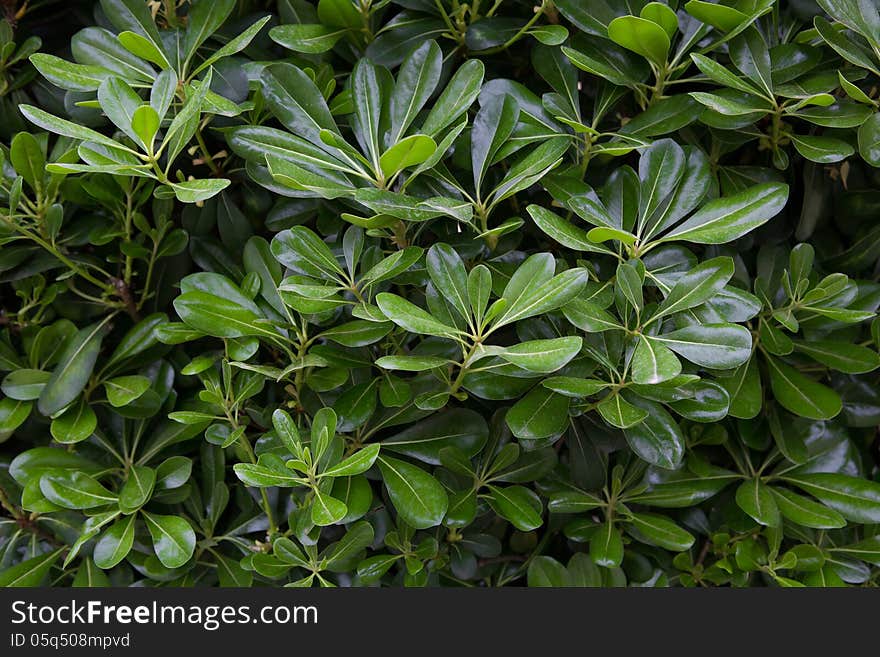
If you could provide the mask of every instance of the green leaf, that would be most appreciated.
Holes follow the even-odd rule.
[[[479,94],[483,80],[485,69],[483,62],[476,57],[467,61],[459,67],[435,102],[425,118],[421,126],[421,132],[432,137],[438,137],[439,133],[459,119],[471,106]]]
[[[863,159],[869,164],[874,167],[880,167],[880,113],[874,113],[859,127],[857,135],[859,152]]]
[[[689,56],[701,72],[715,82],[725,87],[728,87],[748,94],[757,95],[761,93],[761,90],[750,83],[743,80],[725,67],[714,60],[701,54],[693,53]]]
[[[835,552],[841,552],[848,556],[870,563],[876,566],[880,561],[880,535],[876,535],[846,546],[836,548]]]
[[[846,526],[846,520],[836,511],[805,497],[783,488],[771,487],[777,505],[784,518],[805,527],[820,529],[834,529]]]
[[[153,541],[155,553],[162,565],[168,568],[178,568],[184,565],[193,555],[196,540],[195,533],[189,523],[183,518],[176,516],[155,514],[144,511],[141,512]]]
[[[736,67],[769,96],[773,97],[773,85],[771,77],[771,61],[769,49],[762,35],[754,26],[745,30],[738,36],[730,41],[729,46],[730,57]]]
[[[297,25],[279,25],[272,28],[269,32],[271,39],[280,45],[295,52],[310,54],[319,54],[331,50],[339,40],[348,34],[348,28],[338,28],[317,24],[299,24]]]
[[[489,429],[486,422],[481,415],[469,409],[453,408],[419,421],[382,441],[381,445],[385,449],[409,456],[429,464],[440,465],[442,458],[442,450],[453,447],[466,458],[475,455],[485,444],[489,435]]]
[[[479,264],[472,269],[468,275],[467,282],[467,287],[468,299],[477,327],[481,326],[483,321],[491,294],[492,278],[491,272],[485,265]]]
[[[186,101],[177,113],[166,130],[163,140],[163,148],[167,149],[167,157],[169,161],[173,161],[186,145],[195,133],[198,127],[198,120],[212,81],[212,72],[209,68],[204,77],[199,83],[197,89],[193,83],[186,87],[187,95]]]
[[[268,15],[256,21],[245,30],[228,41],[207,58],[192,72],[194,76],[211,66],[216,62],[224,58],[229,57],[245,49],[257,35],[265,24],[271,20],[272,16]]]
[[[621,128],[618,134],[638,138],[654,137],[672,133],[694,122],[698,117],[697,102],[688,95],[676,95],[659,100],[651,107],[642,113],[635,116]]]
[[[119,494],[119,509],[126,514],[134,513],[151,498],[156,481],[156,471],[146,466],[134,466],[129,470],[127,478]]]
[[[760,412],[763,402],[763,396],[760,376],[756,359],[754,355],[748,362],[740,366],[729,376],[716,380],[720,385],[726,389],[730,398],[729,414],[733,417],[745,419],[750,419],[754,417]]]
[[[582,345],[582,339],[578,337],[564,337],[551,339],[523,342],[512,347],[506,348],[498,354],[504,360],[529,371],[541,373],[548,373],[553,372],[561,368],[578,355]]]
[[[577,47],[562,46],[562,51],[566,56],[577,68],[586,71],[617,85],[633,88],[647,77],[650,71],[646,61],[631,54],[629,50],[622,48],[611,42],[604,40],[591,40],[583,39],[574,42]]]
[[[426,357],[401,355],[402,356],[384,356],[379,358],[375,361],[375,365],[384,369],[414,372],[420,372],[446,366],[450,363],[448,360],[440,358],[427,356]]]
[[[745,117],[747,121],[749,117],[757,116],[768,113],[771,109],[766,101],[757,97],[749,97],[742,99],[732,94],[721,95],[703,92],[689,92],[692,98],[712,111],[726,117]]]
[[[600,497],[581,491],[565,490],[556,493],[552,493],[548,505],[548,510],[555,513],[578,513],[595,509],[603,506],[603,502]]]
[[[376,302],[384,315],[394,323],[411,332],[420,334],[433,335],[440,337],[453,338],[461,333],[458,329],[439,322],[430,314],[399,296],[384,292],[376,295]]]
[[[842,408],[842,401],[834,390],[803,375],[797,370],[776,358],[768,356],[766,360],[769,373],[772,391],[777,402],[791,412],[806,418],[821,420],[830,419],[839,414]]]
[[[752,345],[751,334],[746,327],[730,323],[721,323],[717,324],[696,324],[652,338],[695,364],[714,369],[728,369],[738,367],[750,358]]]
[[[661,468],[674,469],[678,467],[684,455],[685,441],[681,429],[672,417],[661,405],[639,398],[631,396],[628,402],[646,414],[642,421],[632,425],[624,430],[626,440],[635,453],[642,459]]]
[[[590,541],[590,557],[594,563],[605,568],[614,568],[619,566],[623,560],[624,548],[621,533],[614,523],[607,520],[594,534]]]
[[[558,46],[565,42],[569,35],[568,29],[560,25],[539,25],[529,29],[529,34],[543,44],[551,46]]]
[[[93,555],[96,564],[99,568],[106,569],[113,568],[127,556],[133,547],[136,515],[130,515],[116,521],[112,526],[103,533],[96,543]]]
[[[824,164],[842,161],[853,154],[855,150],[849,143],[835,138],[820,136],[809,136],[791,135],[792,142],[796,149],[802,156],[811,161]]]
[[[510,521],[512,525],[521,531],[531,531],[540,527],[543,523],[542,515],[543,505],[538,495],[526,487],[517,485],[504,488],[488,485],[489,492],[484,496],[491,508],[502,517]]]
[[[105,79],[115,74],[114,72],[99,65],[77,64],[46,53],[36,53],[29,58],[34,67],[47,79],[53,84],[69,91],[86,92],[95,91]]]
[[[582,379],[574,377],[562,376],[557,376],[546,379],[542,382],[543,386],[561,394],[572,397],[589,397],[599,392],[610,385],[608,382],[595,379]]]
[[[120,43],[131,53],[141,58],[158,65],[164,69],[172,68],[166,56],[159,46],[159,42],[155,42],[137,33],[128,31],[120,32],[117,37]]]
[[[652,485],[648,491],[632,497],[631,501],[647,504],[651,506],[665,508],[685,508],[709,499],[740,477],[736,474],[719,468],[713,468],[714,472],[699,475],[684,473],[670,480]]]
[[[138,0],[101,0],[101,7],[105,15],[118,31],[131,31],[148,39],[157,49],[161,49],[162,40],[149,9],[146,5]]]
[[[506,423],[516,438],[532,440],[551,437],[562,433],[569,424],[568,410],[570,401],[568,397],[556,393],[551,390],[539,386],[534,388],[512,406],[508,411],[506,417]]]
[[[587,238],[592,242],[596,243],[600,243],[612,240],[616,240],[628,246],[633,245],[637,239],[636,236],[629,232],[621,229],[603,226],[591,229],[587,234]]]
[[[556,588],[568,586],[570,579],[568,572],[563,565],[551,557],[543,555],[539,555],[530,560],[527,572],[527,586],[531,588],[534,587],[551,587]]]
[[[317,15],[320,23],[337,27],[359,28],[363,26],[363,17],[352,2],[348,0],[319,0],[317,10]]]
[[[342,461],[320,473],[320,476],[338,477],[358,475],[370,469],[378,456],[380,449],[380,444],[372,444],[364,447]]]
[[[813,496],[848,520],[860,523],[880,523],[880,484],[869,480],[848,475],[831,473],[806,473],[804,474],[788,474],[783,477],[785,481],[795,485]]]
[[[144,376],[136,375],[129,375],[127,376],[115,377],[104,382],[107,399],[113,407],[124,407],[140,397],[151,387],[151,383],[150,379]]]
[[[20,105],[19,110],[30,122],[53,133],[106,146],[111,149],[124,151],[130,153],[136,152],[100,133],[80,125],[52,115],[38,108],[28,105]]]
[[[188,13],[188,18],[186,34],[184,45],[184,57],[187,59],[191,58],[198,48],[222,26],[232,12],[235,6],[235,0],[199,0],[193,4]]]
[[[230,587],[247,588],[253,585],[253,573],[247,571],[242,567],[237,559],[230,558],[218,553],[214,555],[217,563],[217,576],[221,587]]]
[[[640,423],[648,417],[648,413],[624,400],[622,396],[616,392],[612,392],[599,403],[596,408],[605,421],[615,427],[623,429],[629,428]]]
[[[653,316],[651,322],[663,317],[695,307],[713,298],[718,292],[724,288],[732,277],[734,272],[734,264],[732,258],[721,256],[704,261],[678,278],[664,300],[658,307]]]
[[[660,241],[682,240],[702,244],[721,244],[735,240],[767,222],[782,210],[788,198],[788,185],[780,183],[763,183],[749,188],[736,194],[711,201],[665,236]]]
[[[314,488],[314,498],[311,509],[311,518],[313,523],[319,527],[331,525],[336,523],[346,516],[348,509],[344,502],[326,494],[320,492],[319,488]]]
[[[256,323],[260,318],[250,309],[230,299],[198,290],[183,293],[173,301],[175,309],[185,323],[193,328],[215,337],[234,338],[252,335],[274,335],[270,330]]]
[[[565,18],[572,22],[578,29],[588,34],[596,36],[605,36],[608,24],[615,16],[615,12],[607,2],[597,2],[589,6],[584,5],[580,0],[558,0],[555,4]]]
[[[107,489],[95,478],[84,472],[64,470],[50,470],[42,475],[40,479],[40,489],[47,499],[62,507],[72,509],[87,509],[116,503],[118,497]]]
[[[684,5],[685,10],[700,21],[724,32],[732,32],[750,18],[749,14],[743,12],[733,7],[718,3],[700,0],[691,0]]]
[[[359,555],[374,542],[375,533],[369,522],[361,521],[353,525],[340,540],[328,547],[326,554],[328,569],[334,572],[347,572],[352,558]]]
[[[662,204],[683,184],[682,178],[689,167],[699,171],[699,166],[690,167],[686,151],[671,139],[662,139],[655,142],[644,151],[639,161],[639,172],[640,186],[637,228],[642,233],[649,219],[656,215]],[[672,205],[675,205],[673,196]]]
[[[880,353],[863,346],[830,340],[811,341],[795,342],[795,348],[819,362],[838,371],[853,374],[860,374],[870,372],[880,366]]]
[[[28,132],[19,132],[13,137],[9,150],[9,159],[15,170],[33,190],[38,191],[42,190],[45,173],[46,158],[36,138]]]
[[[587,282],[587,273],[585,269],[574,268],[561,273],[553,277],[542,284],[536,285],[539,281],[535,279],[530,280],[529,285],[515,291],[506,289],[502,297],[508,302],[500,315],[493,323],[493,329],[518,321],[555,310],[563,306],[580,294]],[[529,260],[520,267],[521,270]]]
[[[144,84],[152,82],[156,76],[154,68],[148,63],[126,50],[118,41],[114,32],[100,27],[87,27],[73,35],[70,44],[72,53],[78,63],[109,69],[114,74],[133,83]]]
[[[628,517],[632,527],[636,530],[640,538],[644,538],[650,543],[670,551],[679,552],[690,549],[695,541],[695,537],[664,516],[650,513],[633,513]]]
[[[2,392],[10,399],[22,401],[28,401],[38,399],[53,373],[34,369],[17,369],[6,376],[2,383]]]
[[[558,215],[540,206],[534,205],[528,205],[527,210],[537,226],[550,237],[563,246],[579,251],[594,252],[606,252],[605,248],[597,246],[594,239],[589,236],[592,231],[587,231],[564,219]]]
[[[861,35],[876,45],[876,36],[880,28],[880,14],[875,6],[871,3],[863,3],[856,0],[819,0],[818,4],[829,14],[848,28]]]
[[[38,409],[44,415],[53,415],[65,407],[77,397],[87,384],[100,351],[102,341],[107,329],[107,319],[80,330],[69,340],[56,367],[39,396]]]
[[[628,263],[622,263],[617,266],[615,281],[615,288],[620,295],[625,299],[632,308],[639,312],[641,311],[644,305],[644,301],[642,287],[644,283],[644,271]]]
[[[390,322],[375,322],[363,320],[356,320],[336,326],[323,332],[321,336],[342,345],[350,347],[361,347],[377,342],[387,335],[393,327]]]
[[[278,486],[289,487],[301,485],[300,477],[290,469],[286,467],[284,463],[276,454],[261,454],[256,464],[246,463],[237,463],[232,467],[237,477],[248,486],[261,488]]]
[[[23,587],[31,588],[41,586],[47,578],[52,567],[62,554],[62,550],[58,549],[26,560],[0,571],[0,587],[4,588]]]
[[[344,273],[338,261],[326,243],[309,229],[300,226],[277,233],[271,244],[272,254],[283,264],[294,270],[315,278],[327,278],[339,281]]]
[[[512,133],[519,117],[519,107],[516,100],[510,95],[494,97],[482,107],[474,119],[471,134],[471,157],[473,173],[473,180],[475,189],[480,189],[487,170],[492,163],[496,155]]]
[[[150,105],[140,105],[134,112],[131,119],[131,129],[145,147],[148,153],[153,152],[153,141],[160,125],[161,119],[155,108]]]
[[[176,456],[163,460],[156,469],[156,480],[154,488],[157,490],[173,489],[178,488],[187,482],[190,478],[193,464],[191,459],[181,456]]]
[[[670,40],[674,38],[678,31],[678,18],[675,12],[668,6],[659,2],[650,2],[642,8],[639,15],[641,17],[656,23],[662,27],[666,32]]]
[[[428,135],[416,134],[404,138],[384,152],[379,159],[379,165],[385,177],[390,178],[402,170],[422,163],[432,156],[437,148],[436,142]]]
[[[379,169],[380,159],[379,130],[383,101],[384,102],[378,68],[367,59],[359,59],[356,64],[351,74],[351,87],[357,122],[357,131],[360,140],[365,146],[375,169]]]
[[[425,529],[439,525],[442,521],[448,507],[448,496],[442,485],[432,476],[420,468],[404,461],[379,455],[378,462],[386,489],[395,508],[402,519],[416,529]]]
[[[98,89],[98,100],[102,110],[114,125],[137,143],[140,138],[132,128],[135,111],[142,106],[142,100],[126,82],[117,77],[110,77],[103,82]]]
[[[52,419],[50,427],[50,432],[55,440],[62,444],[70,444],[85,441],[94,433],[98,423],[96,414],[86,400],[81,398],[79,402],[75,403],[59,415]]]
[[[780,512],[770,487],[764,484],[760,478],[756,478],[744,481],[736,490],[735,498],[738,506],[758,523],[765,526],[776,527],[780,526],[781,522]]]
[[[611,40],[624,47],[645,57],[658,66],[665,65],[670,46],[670,37],[663,27],[649,19],[632,16],[621,16],[608,23],[608,35]]]
[[[446,298],[462,319],[469,321],[471,316],[470,305],[468,298],[468,275],[463,262],[459,255],[448,245],[443,243],[433,245],[428,251],[426,258],[426,269],[439,294]]]
[[[29,401],[22,401],[6,397],[0,401],[0,443],[5,441],[14,434],[15,430],[25,422],[30,415],[33,404]]]
[[[11,461],[9,468],[9,474],[19,483],[23,485],[31,479],[38,479],[46,471],[69,470],[81,472],[85,474],[94,474],[104,469],[101,465],[75,453],[66,450],[49,447],[35,447],[22,452]]]
[[[523,157],[512,164],[503,178],[492,191],[493,203],[497,203],[511,197],[536,183],[562,162],[562,158],[569,147],[569,140],[562,138],[553,138],[545,141]],[[505,223],[494,230],[501,231]]]
[[[98,569],[92,558],[87,558],[82,560],[71,585],[74,588],[102,588],[110,586],[110,580],[102,571]]]
[[[681,364],[672,351],[663,344],[645,335],[641,335],[633,355],[631,366],[632,379],[635,383],[644,384],[655,384],[664,382],[677,376],[681,371]]]
[[[179,183],[169,183],[169,186],[173,189],[175,197],[180,201],[184,203],[198,203],[211,198],[230,185],[231,180],[225,179],[203,179],[199,180],[191,180]]]
[[[443,58],[440,48],[434,40],[428,40],[413,51],[404,61],[399,71],[389,107],[391,128],[389,139],[391,144],[398,145],[413,121],[432,95],[441,77]]]

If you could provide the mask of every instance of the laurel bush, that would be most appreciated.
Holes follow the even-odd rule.
[[[880,580],[880,319],[880,12],[876,0],[667,0],[278,0],[86,0],[79,2],[6,2],[0,29],[0,586],[876,586]]]

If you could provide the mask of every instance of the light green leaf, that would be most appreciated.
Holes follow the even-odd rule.
[[[658,66],[665,65],[670,46],[670,37],[664,28],[651,20],[644,18],[632,16],[621,16],[608,23],[608,35],[611,40],[624,47],[645,57]]]

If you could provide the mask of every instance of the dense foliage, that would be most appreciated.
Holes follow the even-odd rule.
[[[880,582],[879,321],[880,283],[880,13],[875,0],[668,0],[318,0],[101,0],[97,2],[4,2],[0,34],[0,504],[0,585],[475,586],[873,586]]]

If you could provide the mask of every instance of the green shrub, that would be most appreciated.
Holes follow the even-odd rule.
[[[472,586],[873,586],[880,581],[880,484],[878,480],[880,248],[880,12],[867,0],[681,2],[384,0],[100,2],[17,5],[0,27],[0,294],[0,504],[0,585]]]

